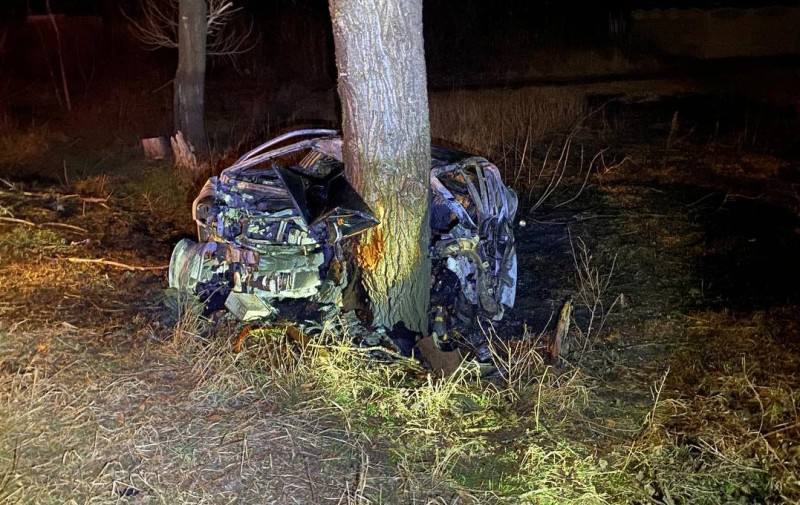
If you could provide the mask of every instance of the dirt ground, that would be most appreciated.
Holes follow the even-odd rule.
[[[579,141],[588,153],[607,148],[604,167],[593,172],[584,189],[581,177],[568,178],[547,201],[533,210],[525,188],[518,188],[525,203],[517,231],[520,272],[517,304],[509,318],[494,330],[503,338],[549,333],[565,299],[574,301],[574,322],[562,361],[547,372],[565,377],[581,373],[581,399],[540,432],[538,410],[519,415],[519,424],[492,433],[511,453],[528,454],[511,463],[474,454],[457,460],[446,490],[439,490],[435,471],[429,481],[420,480],[380,433],[352,425],[346,406],[318,401],[316,390],[301,381],[290,388],[258,380],[256,344],[235,355],[229,349],[240,328],[231,325],[195,332],[165,298],[166,270],[173,243],[191,233],[189,194],[165,165],[143,163],[133,145],[115,144],[99,149],[79,137],[51,133],[43,155],[3,159],[0,192],[0,502],[9,503],[521,503],[570,503],[779,503],[800,497],[799,339],[800,174],[794,153],[761,144],[739,125],[719,134],[719,127],[675,112],[683,105],[663,102],[622,105],[583,130]],[[553,441],[556,434],[585,451],[564,460],[557,479],[548,473],[539,495],[525,483],[503,490],[506,469],[525,465],[537,436]],[[582,462],[592,460],[598,476],[591,493],[583,488]],[[123,266],[89,262],[91,258],[120,262]],[[544,377],[529,390],[541,396]],[[427,481],[427,488],[407,484]]]

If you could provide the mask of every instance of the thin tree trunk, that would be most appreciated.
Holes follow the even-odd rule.
[[[63,57],[63,53],[59,28],[51,9],[49,0],[46,0],[46,7],[47,13],[55,34],[57,53],[59,60],[59,65],[64,97],[67,111],[72,112],[72,106]]]
[[[179,0],[178,56],[178,65],[174,82],[174,129],[181,131],[198,154],[204,154],[207,150],[207,141],[204,120],[204,91],[206,56],[207,25],[205,0]]]
[[[427,334],[430,285],[430,259],[428,253],[430,238],[429,211],[430,136],[422,26],[422,0],[329,0],[339,77],[338,84],[342,106],[343,152],[347,177],[380,220],[380,225],[363,235],[355,250],[356,262],[361,270],[363,283],[370,300],[374,324],[391,328],[400,321],[409,329]]]

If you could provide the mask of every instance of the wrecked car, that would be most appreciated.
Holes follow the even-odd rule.
[[[194,293],[211,311],[224,307],[240,320],[250,321],[277,317],[284,302],[300,299],[313,304],[324,314],[334,314],[342,308],[343,293],[351,277],[344,244],[378,223],[369,208],[344,177],[341,137],[334,130],[314,129],[290,132],[269,141],[248,152],[218,175],[208,180],[193,203],[192,214],[197,226],[197,242],[185,238],[174,247],[169,269],[169,286]],[[431,332],[439,346],[452,345],[454,335],[468,335],[478,317],[499,321],[515,301],[517,266],[512,224],[517,208],[517,195],[503,184],[498,168],[482,157],[433,146],[430,176],[431,194]]]

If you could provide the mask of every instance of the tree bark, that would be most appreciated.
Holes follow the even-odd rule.
[[[338,75],[338,86],[342,107],[343,152],[346,177],[374,212],[380,224],[363,235],[354,250],[364,287],[369,297],[374,324],[390,328],[401,321],[410,330],[427,334],[430,290],[430,260],[428,251],[430,242],[429,207],[430,136],[422,26],[422,0],[329,0],[329,6],[332,19]]]
[[[179,0],[178,38],[178,65],[174,82],[174,125],[176,131],[181,131],[197,153],[201,155],[207,151],[207,141],[204,120],[204,90],[206,59],[207,22],[205,0]]]

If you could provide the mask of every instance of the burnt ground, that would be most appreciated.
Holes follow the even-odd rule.
[[[751,367],[767,375],[779,368],[794,376],[798,346],[796,309],[800,300],[800,264],[800,222],[796,212],[768,203],[763,196],[732,194],[719,188],[622,180],[587,189],[578,206],[535,214],[518,234],[522,295],[512,317],[516,324],[525,323],[535,331],[550,327],[564,301],[571,298],[576,304],[575,322],[586,326],[591,311],[576,294],[575,255],[580,262],[579,240],[586,243],[599,275],[611,277],[603,297],[604,309],[614,304],[597,344],[584,353],[574,352],[576,360],[596,377],[620,412],[630,412],[631,403],[619,404],[620,396],[646,410],[652,403],[650,387],[669,369],[668,384],[676,397],[691,397],[694,391],[681,389],[688,374],[695,377],[718,367]]]
[[[771,388],[797,389],[798,327],[800,232],[799,167],[792,139],[797,127],[784,126],[765,150],[744,145],[743,132],[728,132],[727,141],[717,140],[719,121],[714,132],[696,115],[681,140],[668,146],[671,134],[681,138],[675,127],[676,110],[705,114],[718,100],[705,96],[691,96],[619,109],[628,125],[611,149],[619,158],[629,157],[628,162],[603,174],[573,202],[563,207],[555,196],[548,207],[527,212],[527,227],[518,231],[522,295],[513,315],[514,323],[531,325],[534,332],[550,327],[565,299],[575,301],[574,325],[585,328],[592,323],[592,309],[579,288],[587,282],[575,273],[588,271],[582,262],[581,247],[585,243],[594,272],[605,286],[598,312],[609,314],[588,347],[573,333],[572,352],[565,357],[595,379],[596,402],[587,411],[597,445],[616,444],[637,428],[656,398],[669,398],[679,419],[666,431],[691,451],[719,426],[739,415],[751,433],[762,432],[768,407],[753,408],[754,399]],[[796,428],[797,413],[792,407],[778,430]],[[725,491],[718,487],[718,494],[688,501],[726,502]],[[748,392],[733,392],[723,384],[744,380]],[[775,443],[786,448],[796,446],[796,432]],[[562,190],[562,201],[581,189],[575,184]],[[797,453],[793,448],[783,461],[792,465]],[[752,496],[741,501],[760,503],[770,499]],[[716,422],[706,418],[710,399]],[[732,428],[726,435],[735,439],[742,432]],[[686,474],[702,470],[678,465]],[[787,117],[771,110],[772,118]]]
[[[517,306],[497,331],[502,335],[549,332],[564,300],[571,298],[577,308],[562,369],[577,367],[586,378],[588,400],[566,432],[630,474],[653,503],[776,503],[796,494],[799,419],[795,404],[800,383],[798,329],[800,233],[797,160],[784,141],[765,146],[737,126],[721,133],[714,123],[675,115],[675,110],[697,111],[704,98],[691,97],[682,102],[628,104],[580,134],[588,149],[609,147],[609,159],[626,162],[593,175],[578,199],[559,205],[580,190],[580,178],[570,178],[540,208],[520,211],[527,224],[517,229],[520,274]],[[166,167],[143,164],[130,146],[116,145],[99,152],[85,142],[67,137],[51,141],[45,154],[30,160],[7,160],[0,195],[0,402],[0,497],[8,503],[109,503],[307,503],[348,502],[368,466],[375,475],[391,474],[391,459],[347,429],[336,409],[296,405],[217,366],[210,348],[226,347],[239,328],[224,328],[196,339],[176,338],[176,314],[164,307],[165,270],[130,270],[68,259],[103,258],[138,267],[166,266],[173,243],[191,231],[186,195]],[[707,458],[736,458],[734,469],[745,473],[730,490],[706,486],[686,476],[705,472]],[[779,463],[767,467],[781,485],[762,483],[764,471],[745,472],[763,462],[747,437],[755,432]],[[654,439],[667,455],[657,464],[614,460],[619,452],[631,459]],[[599,280],[595,295],[576,270]],[[82,173],[69,176],[66,159]],[[34,176],[14,179],[24,166]],[[606,502],[631,501],[609,494]],[[115,162],[126,167],[126,174],[114,170]]]

